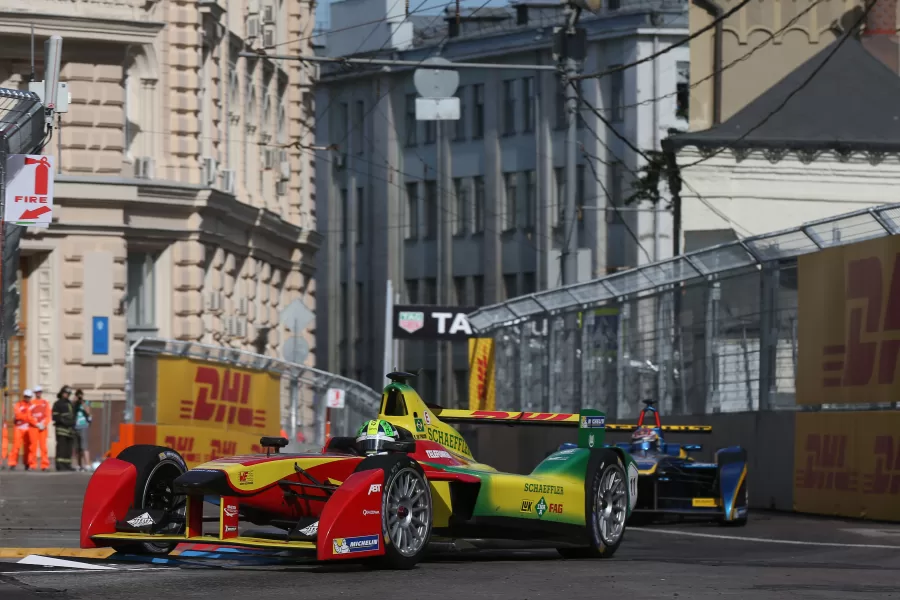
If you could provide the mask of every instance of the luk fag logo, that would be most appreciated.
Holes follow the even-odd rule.
[[[893,332],[900,332],[900,254],[895,256],[887,302],[883,301],[883,272],[881,258],[873,257],[851,261],[847,265],[845,300],[848,306],[846,344],[832,345],[823,347],[823,386],[828,387],[851,387],[868,385],[876,373],[877,361],[877,384],[889,384],[894,383],[900,349],[900,339],[877,339]]]
[[[191,419],[195,421],[210,421],[218,423],[237,424],[243,426],[264,429],[266,424],[265,411],[261,409],[253,409],[250,404],[250,395],[251,375],[235,372],[228,369],[221,372],[214,367],[198,367],[194,381],[197,387],[197,395],[195,400],[185,399],[181,401],[180,415],[182,419]]]

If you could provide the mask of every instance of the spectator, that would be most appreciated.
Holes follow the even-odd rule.
[[[71,388],[64,385],[58,394],[58,400],[54,403],[52,413],[56,431],[56,455],[55,459],[57,471],[73,471],[72,462],[72,456],[75,433],[75,425],[76,419],[74,406],[70,400]]]
[[[31,412],[30,402],[34,395],[31,389],[26,389],[23,393],[23,398],[14,406],[14,432],[13,447],[8,458],[8,465],[12,471],[17,467],[20,450],[22,452],[26,470],[29,470],[28,457],[30,448],[29,439],[29,430],[34,422]]]
[[[88,404],[84,401],[83,392],[80,388],[75,391],[75,401],[74,405],[75,409],[75,455],[78,459],[78,471],[85,471],[89,470],[90,461],[88,439],[88,433],[92,418]]]
[[[35,398],[30,404],[30,409],[33,420],[29,430],[29,440],[30,449],[28,455],[28,469],[38,469],[37,456],[38,449],[41,454],[41,471],[47,471],[50,466],[49,456],[47,448],[47,441],[51,419],[51,407],[48,401],[42,397],[42,387],[37,385],[34,389]]]

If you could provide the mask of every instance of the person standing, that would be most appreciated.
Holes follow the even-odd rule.
[[[90,461],[88,439],[88,433],[92,418],[88,404],[84,401],[83,392],[80,388],[75,391],[75,403],[74,403],[76,415],[75,428],[75,455],[78,459],[78,470],[83,471],[89,470]]]
[[[14,417],[14,428],[13,447],[8,458],[8,465],[12,471],[17,467],[20,450],[23,452],[23,462],[27,471],[30,467],[28,463],[29,449],[29,432],[30,428],[34,422],[31,412],[30,402],[34,395],[31,389],[26,389],[23,393],[23,398],[15,404],[13,413]]]
[[[38,469],[37,456],[38,449],[41,454],[41,471],[48,471],[50,464],[47,443],[51,418],[51,407],[48,401],[42,397],[42,387],[37,385],[34,389],[35,397],[30,405],[31,413],[34,421],[29,430],[29,441],[30,447],[28,465],[30,469]]]
[[[8,431],[8,424],[6,414],[6,399],[4,393],[0,398],[0,470],[5,468],[7,460],[9,448]]]
[[[72,455],[75,432],[74,428],[76,419],[74,406],[70,400],[71,388],[64,385],[58,393],[57,400],[53,406],[52,412],[56,435],[56,450],[55,465],[57,471],[72,471]]]

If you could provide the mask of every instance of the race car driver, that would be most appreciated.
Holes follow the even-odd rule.
[[[637,429],[632,435],[632,451],[642,453],[645,455],[649,453],[656,453],[660,452],[662,440],[658,430],[650,427],[642,426]]]
[[[386,453],[384,446],[386,442],[395,442],[399,437],[399,433],[395,427],[390,423],[384,420],[368,420],[358,429],[356,440],[356,448],[360,455],[367,456]]]

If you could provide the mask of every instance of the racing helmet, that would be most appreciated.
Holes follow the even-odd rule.
[[[644,451],[651,450],[657,450],[659,447],[661,442],[661,438],[657,430],[653,428],[645,426],[640,426],[632,435],[632,444]]]
[[[365,422],[358,430],[356,440],[356,447],[361,455],[371,455],[385,453],[384,447],[386,442],[396,442],[400,434],[392,424],[385,420],[374,419]]]

